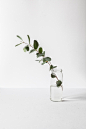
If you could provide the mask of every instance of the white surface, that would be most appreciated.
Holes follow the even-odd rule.
[[[63,95],[64,101],[62,102],[54,102],[50,101],[49,96],[49,89],[31,89],[27,88],[29,89],[0,89],[0,129],[59,129],[86,129],[86,89],[64,89],[64,93]]]
[[[64,80],[64,87],[86,87],[86,0],[0,0],[0,87],[4,88],[26,88],[24,87],[30,88],[34,87],[34,88],[38,87],[39,88],[49,88],[49,75],[49,68],[47,64],[44,66],[35,61],[35,55],[34,53],[29,55],[28,53],[24,53],[23,50],[23,45],[20,46],[16,48],[15,47],[16,44],[20,43],[20,41],[16,36],[16,35],[20,35],[24,40],[24,41],[28,42],[27,35],[28,34],[30,35],[31,39],[31,44],[33,44],[33,39],[35,39],[39,41],[41,47],[45,50],[46,56],[50,56],[52,59],[52,64],[57,66],[63,70]],[[31,83],[34,81],[36,83]]]

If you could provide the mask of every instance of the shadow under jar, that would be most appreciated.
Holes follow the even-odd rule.
[[[62,83],[63,81],[63,76],[62,69],[57,69],[55,68],[51,70],[51,74],[50,85],[50,100],[56,102],[62,101],[63,85]]]

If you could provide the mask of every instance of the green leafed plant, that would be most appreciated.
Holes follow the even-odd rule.
[[[56,76],[53,72],[51,75],[52,78],[56,78]]]
[[[15,47],[21,45],[19,44],[23,44],[21,43],[16,45],[15,46]]]
[[[51,65],[50,68],[50,70],[57,67],[58,66],[55,66]]]
[[[35,49],[32,49],[32,51],[31,49],[29,53],[31,53],[35,51]]]
[[[24,52],[29,51],[29,46],[28,45],[23,48]]]
[[[42,47],[41,46],[38,51],[39,51],[40,55],[43,51]]]
[[[16,36],[23,41],[21,37],[18,35]]]
[[[29,43],[30,45],[30,39],[29,35],[27,35]]]
[[[36,53],[38,59],[39,56],[40,57],[44,57],[45,55],[45,51],[42,53],[38,53],[40,52]]]
[[[35,39],[34,41],[34,45],[33,43],[34,49],[37,49],[39,45],[39,44]]]
[[[41,65],[43,65],[47,63],[48,65],[49,63],[50,68],[49,69],[51,70],[57,67],[58,66],[53,66],[50,61],[51,61],[51,58],[49,57],[45,57],[45,50],[44,52],[42,47],[39,47],[39,44],[37,40],[34,40],[33,45],[34,46],[31,45],[30,40],[30,36],[28,35],[27,34],[28,40],[29,43],[24,42],[22,38],[18,35],[17,36],[21,41],[22,42],[16,45],[15,46],[15,47],[20,45],[24,43],[24,44],[28,44],[23,48],[24,52],[28,52],[29,50],[29,53],[37,52],[36,53],[37,58],[41,57],[40,58],[42,59],[38,60],[35,60],[39,62],[39,63],[42,62]],[[56,78],[57,79],[56,84],[57,87],[62,86],[61,83],[62,85],[62,81],[58,79],[58,77],[53,73],[51,73],[51,78]],[[31,50],[29,49],[31,46],[32,49]]]
[[[61,86],[62,82],[63,81],[60,80],[56,81],[57,87]]]

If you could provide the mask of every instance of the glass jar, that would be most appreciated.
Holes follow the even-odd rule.
[[[61,101],[62,101],[63,85],[62,83],[63,81],[63,76],[62,69],[57,69],[55,68],[51,70],[51,74],[50,85],[50,100],[53,101],[58,101],[56,102]]]

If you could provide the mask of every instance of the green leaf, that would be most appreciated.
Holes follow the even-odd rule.
[[[26,48],[23,48],[24,52],[28,51],[26,49]]]
[[[23,48],[24,52],[29,51],[29,46],[28,45]]]
[[[50,61],[51,61],[51,58],[49,57],[45,57],[44,59],[43,57],[43,62]]]
[[[43,65],[47,62],[44,62],[40,65]]]
[[[53,66],[53,68],[56,68],[58,66]]]
[[[53,69],[53,65],[50,65],[50,70]]]
[[[35,39],[34,41],[34,45],[33,43],[34,49],[37,49],[39,45],[37,41]]]
[[[30,37],[31,36],[27,35],[29,43],[30,45]]]
[[[60,80],[56,81],[56,83],[57,87],[61,86],[62,82],[63,81]]]
[[[37,57],[37,58],[43,56],[45,56],[45,50],[44,52],[40,54],[41,53],[36,53]]]
[[[45,55],[45,51],[41,54],[43,54],[44,57]]]
[[[42,47],[40,47],[38,51],[40,52],[38,53],[42,53],[43,51]]]
[[[35,60],[35,61],[39,61],[39,64],[42,60],[43,59],[39,60]]]
[[[51,78],[55,78],[56,76],[53,72],[51,75]]]
[[[50,65],[50,70],[57,67],[57,66]]]
[[[31,53],[35,51],[35,49],[32,49],[32,51],[31,49],[29,53]]]
[[[18,34],[17,36],[18,38],[22,40],[23,40]]]
[[[16,45],[15,46],[15,47],[21,44],[23,43],[21,43]]]

